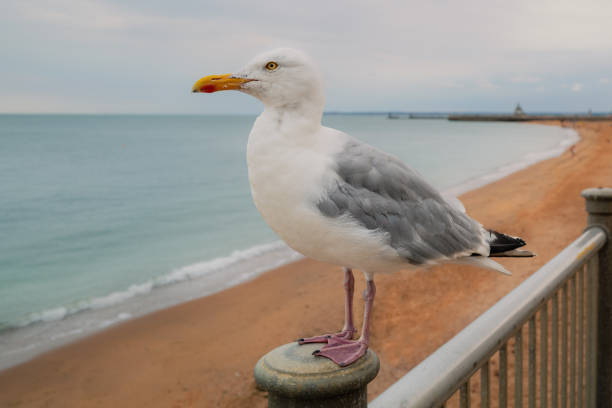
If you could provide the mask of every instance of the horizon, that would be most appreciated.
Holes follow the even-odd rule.
[[[258,116],[262,111],[250,113],[235,113],[229,112],[213,113],[199,112],[201,113],[145,112],[0,112],[0,116],[26,116],[30,115],[51,116],[135,116]],[[329,111],[324,111],[322,115],[364,115],[413,114],[444,114],[449,115],[453,114],[464,115],[482,114],[487,115],[503,115],[512,114],[513,110],[502,111],[494,110],[447,111],[443,110],[413,110],[409,111],[399,110],[343,111],[345,110],[331,110]],[[612,115],[612,111],[590,111],[527,111],[527,115],[550,115],[554,116],[569,115],[585,115],[592,114],[593,116]]]

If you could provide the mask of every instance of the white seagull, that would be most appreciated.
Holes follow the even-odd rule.
[[[465,210],[458,200],[445,198],[416,172],[394,156],[376,149],[340,131],[322,126],[321,121],[324,107],[324,91],[318,70],[307,56],[295,49],[281,48],[257,56],[242,69],[231,74],[205,76],[193,85],[192,91],[209,93],[225,90],[237,90],[255,97],[264,103],[264,111],[256,120],[249,135],[247,150],[248,174],[254,203],[266,222],[290,247],[308,257],[344,266],[345,325],[339,333],[299,339],[299,343],[327,343],[313,355],[327,357],[342,367],[350,364],[364,355],[368,348],[370,315],[375,294],[374,274],[445,263],[471,264],[509,274],[503,267],[488,257],[493,255],[516,256],[530,256],[528,252],[515,249],[526,244],[523,240],[486,229],[465,214]],[[361,338],[352,340],[356,330],[353,323],[352,306],[354,283],[352,269],[362,270],[366,280],[364,319]]]

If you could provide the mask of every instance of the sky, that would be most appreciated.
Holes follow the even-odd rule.
[[[380,1],[260,0],[256,1],[210,0],[1,0],[0,5],[0,113],[160,113],[183,114],[258,113],[263,108],[258,101],[238,92],[222,92],[211,95],[189,93],[193,83],[204,75],[233,72],[261,52],[283,45],[304,50],[318,63],[326,85],[326,111],[511,111],[519,101],[526,112],[559,112],[612,111],[612,2],[608,0],[548,0]]]

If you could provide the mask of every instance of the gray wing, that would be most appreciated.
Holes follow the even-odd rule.
[[[390,245],[403,257],[413,264],[419,265],[437,260],[453,258],[462,253],[481,252],[484,245],[480,225],[450,204],[416,172],[394,157],[355,140],[350,140],[336,157],[337,165],[336,169],[339,179],[324,195],[317,204],[318,209],[326,216],[334,218],[347,214],[368,230],[378,230],[388,234]]]

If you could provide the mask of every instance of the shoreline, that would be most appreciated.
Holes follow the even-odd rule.
[[[278,267],[292,262],[303,257],[289,248],[281,240],[270,243],[263,244],[243,250],[236,250],[227,256],[180,268],[157,279],[131,285],[127,289],[92,299],[89,307],[69,313],[59,310],[57,318],[51,316],[20,327],[8,328],[0,332],[0,371],[28,361],[36,356],[103,331],[116,324],[128,321],[196,299],[212,295],[255,278],[261,274]],[[201,266],[207,264],[214,266],[209,270],[201,271]],[[46,311],[53,313],[62,307]],[[24,339],[30,343],[24,345]]]
[[[514,173],[546,160],[560,156],[568,149],[572,146],[577,144],[581,140],[579,133],[573,128],[565,128],[553,123],[528,123],[528,125],[540,125],[545,126],[550,125],[557,126],[566,131],[566,137],[555,148],[540,152],[532,152],[523,157],[521,161],[513,163],[504,164],[496,168],[491,172],[465,181],[456,186],[451,187],[443,191],[444,194],[457,195],[462,195],[508,177]]]
[[[43,405],[76,406],[122,405],[175,406],[262,407],[266,405],[265,394],[255,389],[251,370],[259,357],[274,347],[301,337],[329,331],[342,324],[341,268],[305,259],[267,272],[248,282],[209,296],[184,303],[112,327],[104,331],[42,355],[28,362],[0,372],[0,405],[38,406]],[[372,347],[381,358],[381,372],[369,387],[369,398],[373,398],[542,265],[582,232],[585,224],[584,204],[579,194],[583,188],[612,184],[609,165],[612,161],[612,122],[576,124],[582,139],[575,147],[575,157],[569,150],[556,158],[545,160],[461,196],[469,214],[486,225],[525,238],[530,249],[539,255],[531,261],[503,260],[504,265],[515,273],[511,278],[475,268],[447,266],[421,271],[377,276],[378,296],[374,311]],[[363,301],[357,296],[355,310],[359,325]],[[357,292],[363,288],[363,279],[356,277]]]
[[[185,266],[154,279],[135,283],[128,287],[84,302],[80,309],[72,310],[62,307],[52,308],[33,315],[32,322],[0,332],[0,371],[25,362],[43,353],[103,331],[116,324],[129,321],[191,300],[203,298],[251,280],[264,273],[302,258],[302,256],[289,248],[280,240],[239,250],[235,250],[229,255]],[[575,144],[581,137],[572,129],[565,129],[566,133],[559,143],[548,150],[528,153],[515,162],[509,162],[489,170],[485,173],[463,181],[442,191],[444,195],[457,196],[501,179],[521,169],[546,159],[560,155],[571,145]]]

